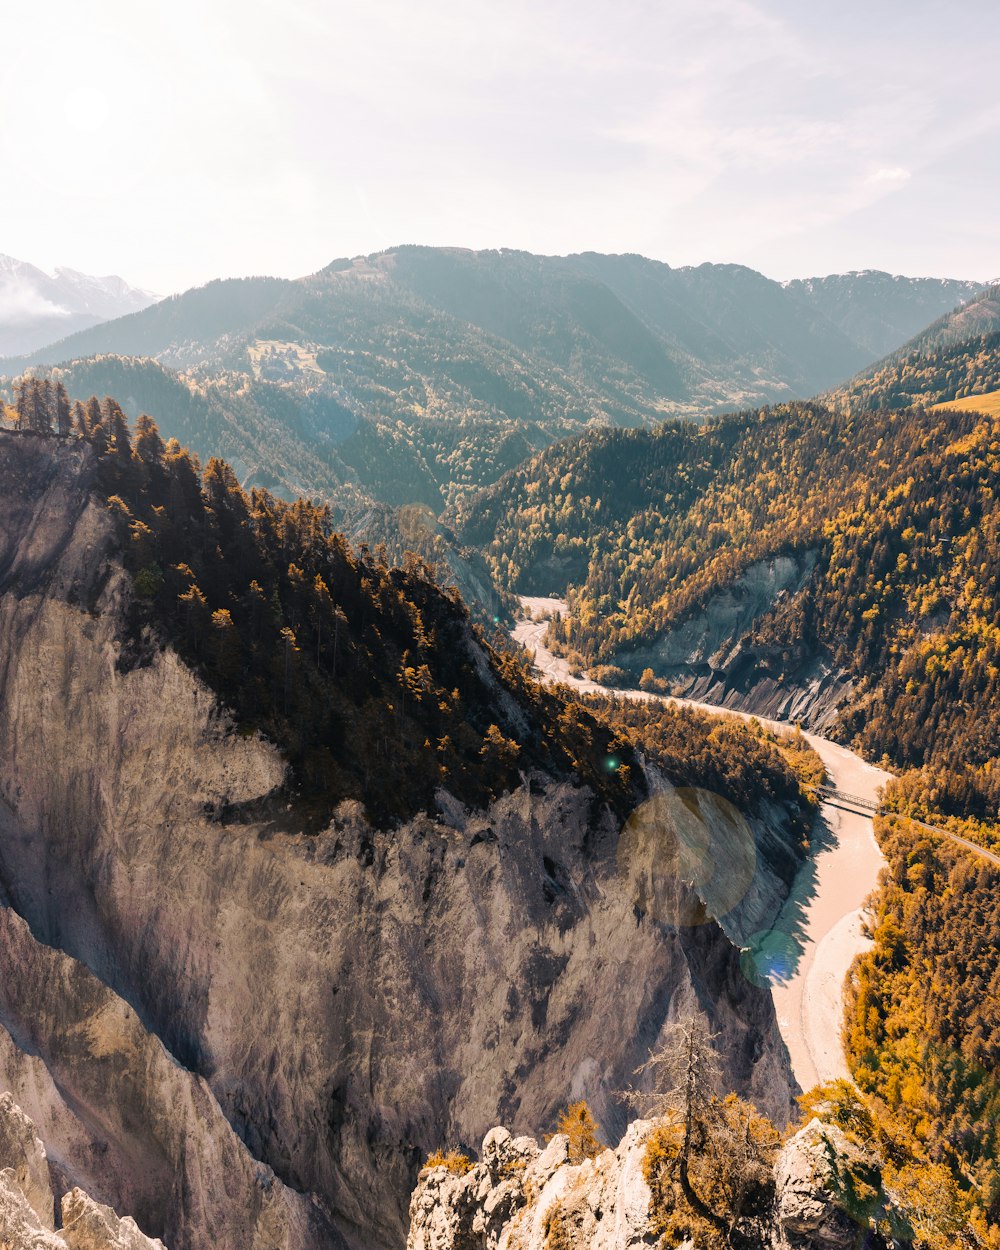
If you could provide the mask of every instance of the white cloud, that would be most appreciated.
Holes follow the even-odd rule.
[[[883,185],[898,186],[910,181],[913,172],[900,166],[883,166],[872,171],[865,180],[868,184],[876,186]]]
[[[21,322],[45,318],[62,318],[70,315],[69,310],[47,298],[33,287],[31,283],[16,275],[8,275],[0,278],[0,325],[13,325]]]

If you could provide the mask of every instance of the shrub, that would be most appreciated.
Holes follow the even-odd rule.
[[[460,1176],[470,1171],[474,1165],[472,1160],[462,1152],[453,1149],[446,1152],[442,1150],[435,1151],[427,1159],[424,1165],[424,1170],[440,1167],[446,1168],[449,1173]]]

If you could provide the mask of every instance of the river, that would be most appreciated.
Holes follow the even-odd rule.
[[[787,901],[773,928],[771,947],[782,955],[767,974],[781,1034],[788,1050],[794,1076],[803,1090],[823,1081],[850,1077],[841,1039],[845,983],[852,961],[870,945],[863,933],[866,900],[874,889],[885,861],[875,839],[872,816],[824,802],[819,814],[812,852],[799,871]],[[565,611],[566,605],[558,599],[523,597],[521,601],[526,617],[518,622],[512,635],[530,651],[542,680],[563,683],[582,691],[599,692],[640,700],[685,703],[708,712],[750,719],[748,714],[634,690],[610,690],[589,680],[573,676],[566,661],[550,652],[542,642],[551,613]],[[833,786],[839,791],[874,801],[890,775],[846,748],[817,735],[805,735],[824,763]],[[790,726],[766,722],[786,731]],[[766,952],[769,944],[765,938],[760,948]]]

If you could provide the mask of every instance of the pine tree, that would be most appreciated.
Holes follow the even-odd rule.
[[[23,432],[30,429],[30,410],[29,379],[23,376],[15,385],[16,428]]]
[[[55,396],[52,381],[47,377],[39,383],[37,390],[36,411],[37,431],[43,433],[51,432],[56,413]]]
[[[71,435],[73,427],[73,418],[69,398],[64,385],[60,381],[55,388],[55,411],[56,429],[59,436],[65,439]]]
[[[103,406],[104,424],[108,437],[108,452],[123,470],[131,463],[131,438],[127,419],[121,407],[112,398],[105,398]]]
[[[108,450],[109,440],[100,403],[96,397],[91,397],[86,406],[87,437],[93,446],[99,457],[103,457]]]
[[[153,418],[146,414],[141,414],[136,421],[133,452],[146,466],[162,467],[165,446]]]

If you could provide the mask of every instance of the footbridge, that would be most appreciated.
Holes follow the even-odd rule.
[[[850,794],[839,790],[829,784],[818,786],[816,792],[820,800],[838,806],[848,807],[852,810],[860,810],[874,814],[880,810],[880,804],[872,799]]]

